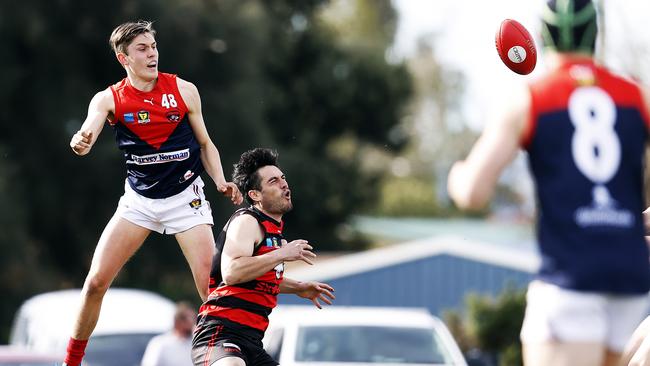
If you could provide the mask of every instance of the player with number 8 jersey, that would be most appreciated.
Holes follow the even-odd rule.
[[[564,57],[558,61],[556,72],[546,78],[533,82],[530,87],[531,102],[530,115],[525,126],[522,145],[528,153],[531,171],[536,180],[538,200],[541,212],[538,225],[540,251],[543,257],[538,279],[574,290],[623,294],[643,294],[650,288],[647,247],[645,243],[642,213],[644,209],[643,178],[643,160],[650,122],[641,92],[636,84],[614,75],[588,58],[576,58]],[[590,255],[583,255],[586,244]]]
[[[200,156],[200,148],[186,117],[188,110],[178,89],[176,75],[159,72],[157,82],[151,91],[141,91],[133,87],[127,78],[110,87],[115,103],[115,112],[110,124],[114,129],[118,147],[123,151],[126,164],[128,184],[139,194],[148,198],[165,198],[181,192],[195,180],[204,170]]]
[[[644,237],[646,230],[643,213],[645,202],[643,180],[645,150],[648,141],[650,97],[635,82],[614,74],[595,62],[593,55],[598,25],[596,7],[591,0],[548,0],[541,15],[547,73],[531,80],[507,100],[508,106],[488,124],[466,159],[455,163],[449,173],[448,190],[455,203],[463,209],[476,209],[486,204],[494,191],[500,174],[515,157],[519,149],[526,151],[537,194],[537,238],[541,263],[535,279],[528,287],[524,320],[521,333],[525,366],[616,366],[628,340],[647,311],[650,286],[649,250]]]

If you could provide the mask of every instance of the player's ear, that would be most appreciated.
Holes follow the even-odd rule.
[[[262,200],[261,199],[262,195],[260,191],[256,190],[249,190],[247,193],[247,194],[254,202],[258,202]]]
[[[121,52],[117,52],[119,53],[116,53],[116,57],[119,63],[123,66],[129,65],[128,64],[128,62],[127,55]]]

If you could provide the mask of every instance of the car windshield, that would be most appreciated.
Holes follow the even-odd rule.
[[[84,359],[86,366],[139,366],[149,340],[157,334],[150,334],[116,334],[100,336],[93,336],[88,345]]]
[[[452,360],[445,346],[434,329],[397,327],[361,326],[310,326],[299,328],[296,356],[296,361],[303,362],[352,362],[375,363],[408,363],[431,364],[452,364]]]

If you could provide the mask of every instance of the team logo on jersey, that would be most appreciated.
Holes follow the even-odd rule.
[[[266,247],[276,247],[276,248],[280,247],[279,243],[278,242],[278,238],[274,237],[271,237],[266,239]]]
[[[125,123],[133,123],[135,121],[134,114],[132,113],[124,113],[123,115],[123,119]]]
[[[181,117],[180,116],[180,112],[177,110],[173,110],[166,113],[166,116],[169,122],[173,123],[177,123],[180,122]]]
[[[150,122],[150,114],[149,112],[145,110],[140,110],[142,111],[137,112],[138,123],[141,124],[146,124]]]
[[[194,174],[195,173],[190,170],[189,170],[179,179],[179,183],[182,183],[186,181],[191,178]]]
[[[281,263],[274,267],[275,272],[277,280],[278,279],[282,278],[282,276],[284,269],[284,262]]]
[[[623,208],[618,208],[618,203],[611,195],[607,188],[603,185],[596,185],[592,190],[592,194],[593,200],[591,206],[586,206],[578,207],[574,215],[577,223],[580,227],[601,226],[610,226],[626,228],[633,227],[635,220],[633,213]]]
[[[578,85],[583,86],[591,86],[596,84],[596,80],[593,69],[587,66],[581,65],[573,65],[569,71],[572,78],[576,81]]]
[[[197,198],[195,198],[189,203],[190,207],[194,209],[198,209],[201,207],[202,203],[201,199]]]

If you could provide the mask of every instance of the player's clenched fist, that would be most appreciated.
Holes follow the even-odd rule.
[[[70,142],[70,145],[75,154],[80,155],[84,155],[88,153],[91,147],[93,135],[93,131],[81,131],[81,130],[74,134]]]

